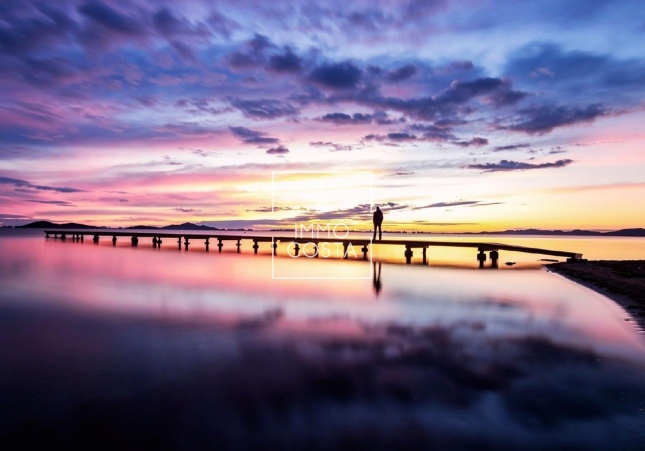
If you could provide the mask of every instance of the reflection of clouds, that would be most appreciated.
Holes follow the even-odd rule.
[[[484,322],[463,320],[452,325],[408,326],[396,323],[362,326],[364,333],[351,335],[275,332],[274,325],[283,318],[281,310],[268,311],[231,329],[135,321],[122,321],[5,308],[0,316],[0,357],[3,362],[0,416],[0,441],[9,434],[17,440],[28,435],[46,443],[64,443],[73,436],[87,447],[100,443],[116,449],[132,442],[174,444],[186,449],[257,447],[304,449],[397,449],[401,447],[455,449],[600,449],[637,449],[641,437],[626,431],[645,398],[642,371],[626,360],[569,345],[562,345],[542,336],[492,337]]]

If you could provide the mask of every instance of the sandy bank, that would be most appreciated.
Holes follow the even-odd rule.
[[[609,261],[599,260],[575,263],[559,263],[547,265],[547,269],[591,288],[611,298],[628,310],[638,323],[641,330],[645,330],[645,260],[635,260]]]

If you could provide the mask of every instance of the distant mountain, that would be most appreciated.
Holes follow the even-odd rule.
[[[554,230],[526,229],[521,229],[519,230],[512,230],[489,232],[473,232],[467,234],[475,234],[479,235],[484,234],[507,235],[547,235],[554,236],[552,235],[561,236],[601,236],[605,233],[594,231],[580,230],[578,229],[570,231]]]
[[[70,223],[58,224],[47,221],[39,221],[16,227],[21,228],[35,228],[58,229],[92,229],[103,228],[105,227],[92,226],[76,223]]]
[[[186,222],[186,223],[175,225],[177,224],[161,227],[161,229],[168,230],[221,230],[214,227],[199,225],[192,223]]]
[[[142,225],[138,225],[134,226],[126,227],[123,229],[159,229],[159,227]]]
[[[645,237],[645,228],[635,228],[633,229],[624,229],[608,232],[601,232],[575,229],[571,231],[552,230],[529,229],[500,231],[494,232],[482,232],[468,233],[479,235],[485,234],[506,235],[534,235],[557,236],[614,236],[637,237]]]
[[[636,237],[641,237],[645,236],[645,228],[633,228],[631,229],[624,229],[616,231],[608,232],[603,235],[607,236],[613,236]]]

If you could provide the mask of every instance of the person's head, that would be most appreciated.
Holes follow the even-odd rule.
[[[377,205],[376,210],[380,210],[380,207],[378,206]]]

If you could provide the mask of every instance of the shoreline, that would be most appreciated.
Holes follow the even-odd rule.
[[[630,316],[626,321],[632,322],[641,333],[645,333],[645,260],[625,260],[621,261],[605,260],[583,262],[564,262],[545,265],[545,269],[586,287],[609,298],[625,309]]]

